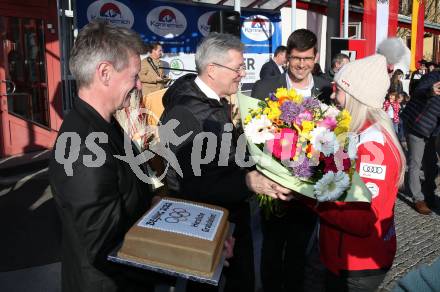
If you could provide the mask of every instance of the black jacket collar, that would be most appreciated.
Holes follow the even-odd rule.
[[[92,131],[103,132],[109,135],[109,143],[113,143],[118,149],[123,149],[123,131],[119,124],[113,116],[110,123],[105,120],[92,106],[80,98],[79,97],[74,100],[74,107],[77,112],[81,117],[83,119],[88,122]]]

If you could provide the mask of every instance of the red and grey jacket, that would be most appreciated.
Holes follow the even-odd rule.
[[[374,125],[369,127],[359,135],[357,170],[366,185],[372,193],[372,203],[354,202],[324,202],[315,207],[315,201],[310,199],[302,199],[318,213],[321,219],[320,232],[319,236],[321,259],[324,265],[332,272],[336,274],[359,276],[366,276],[386,272],[392,265],[396,250],[396,238],[394,222],[394,206],[398,189],[396,185],[399,177],[400,161],[399,152],[386,133]]]

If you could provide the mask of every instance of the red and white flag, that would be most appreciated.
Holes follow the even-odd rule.
[[[399,1],[397,0],[371,0],[367,1],[364,1],[364,9],[363,22],[364,38],[367,42],[366,47],[366,54],[370,55],[375,53],[376,49],[380,42],[389,37],[395,37],[397,32],[397,21]]]

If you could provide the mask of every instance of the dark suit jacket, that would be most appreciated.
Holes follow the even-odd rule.
[[[252,90],[251,96],[258,99],[263,100],[268,97],[270,93],[281,87],[287,88],[287,84],[286,77],[287,72],[283,74],[275,77],[274,77],[263,80],[260,80],[255,83]],[[319,100],[320,100],[327,104],[331,104],[330,96],[332,92],[332,88],[330,82],[324,78],[317,76],[313,76],[314,83],[314,87],[312,89],[312,95],[317,96]]]
[[[108,261],[107,256],[111,250],[121,243],[126,232],[147,209],[150,203],[149,187],[137,179],[127,163],[115,158],[114,155],[125,155],[122,130],[115,120],[111,123],[106,122],[90,105],[78,98],[75,102],[75,108],[64,118],[50,162],[49,177],[53,194],[62,223],[62,291],[80,292],[111,291],[146,291],[145,283],[137,282],[128,275],[136,276],[128,268]],[[78,159],[72,164],[73,175],[67,175],[63,164],[59,163],[54,155],[58,149],[64,156],[63,143],[58,144],[60,135],[71,132],[78,134],[81,139]],[[98,167],[88,167],[83,164],[83,158],[90,154],[95,162],[98,156],[85,146],[85,139],[91,132],[102,132],[109,138],[107,143],[96,142],[106,156],[104,164]],[[65,150],[73,152],[75,148],[67,146]]]
[[[274,59],[271,59],[263,65],[260,72],[260,79],[264,79],[269,78],[274,76],[278,76],[282,74],[279,69],[277,64],[272,60]]]

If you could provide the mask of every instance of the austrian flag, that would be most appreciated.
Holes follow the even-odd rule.
[[[395,37],[397,30],[397,21],[399,2],[398,0],[376,0],[374,1],[364,1],[363,25],[365,34],[364,37],[367,41],[366,50],[367,55],[375,53],[376,49],[380,42],[389,37]]]

